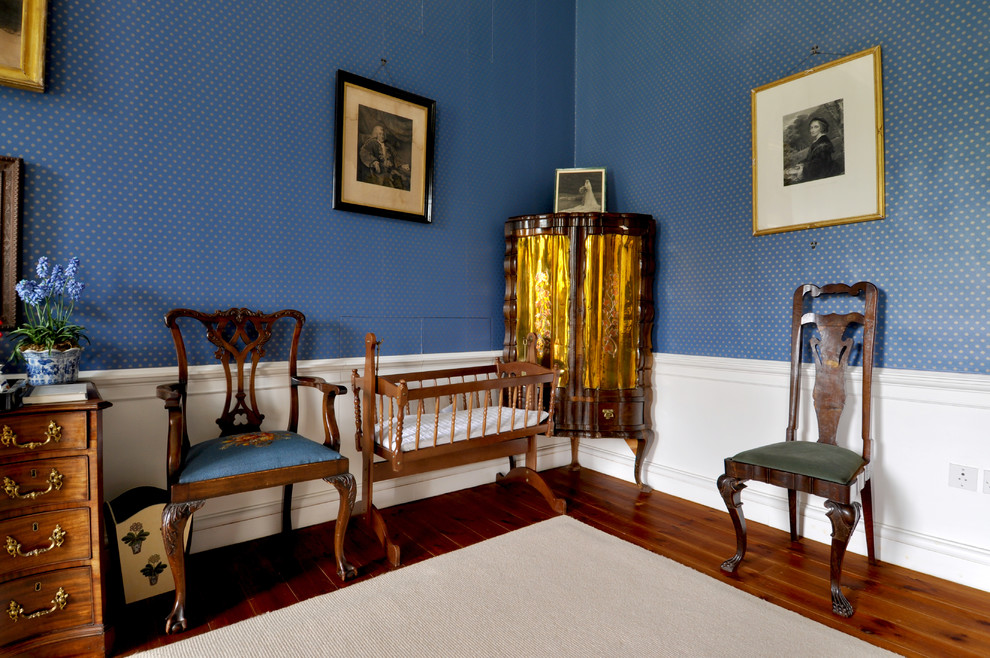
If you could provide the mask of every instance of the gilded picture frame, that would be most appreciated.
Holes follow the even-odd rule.
[[[19,271],[20,232],[23,162],[20,158],[0,156],[0,325],[2,332],[15,328],[18,324],[18,300],[15,288],[18,281]]]
[[[880,45],[752,90],[753,235],[761,235],[833,225],[882,219],[885,213],[882,90]]]
[[[44,92],[44,67],[47,5],[48,0],[0,0],[0,84],[22,89]]]
[[[554,201],[554,212],[605,212],[605,202],[606,170],[603,166],[592,168],[569,168],[556,170]]]
[[[338,69],[336,89],[335,154],[333,208],[424,223],[432,223],[434,172],[434,151],[436,112],[435,101]]]

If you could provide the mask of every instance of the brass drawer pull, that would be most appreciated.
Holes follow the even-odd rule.
[[[63,475],[53,467],[48,478],[48,488],[44,490],[33,491],[23,494],[19,493],[19,484],[10,478],[5,476],[3,479],[3,491],[12,499],[35,499],[52,491],[61,489],[63,482]]]
[[[49,424],[45,433],[45,440],[21,444],[17,443],[17,436],[9,426],[4,425],[0,434],[0,444],[6,447],[15,447],[25,449],[34,449],[45,445],[53,441],[58,443],[61,439],[62,428],[52,420]]]
[[[614,417],[615,410],[613,409],[603,409],[602,411],[604,419],[613,419]]]
[[[15,622],[21,618],[28,619],[37,618],[54,612],[57,610],[64,609],[67,603],[68,596],[63,587],[60,586],[51,602],[52,607],[48,609],[40,609],[32,613],[26,614],[22,606],[15,601],[11,599],[8,609],[8,613],[11,619]]]
[[[57,523],[49,538],[50,542],[50,546],[37,548],[26,552],[21,551],[22,545],[9,535],[6,538],[6,551],[13,557],[21,556],[24,557],[30,557],[42,554],[62,545],[67,534]]]

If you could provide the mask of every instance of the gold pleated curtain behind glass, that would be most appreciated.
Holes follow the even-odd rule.
[[[639,327],[640,266],[639,261],[640,237],[620,235],[592,235],[585,239],[584,326],[585,366],[583,376],[583,387],[607,390],[635,388],[637,383],[637,363]]]
[[[569,346],[568,324],[570,279],[569,264],[570,238],[564,235],[521,237],[517,243],[517,283],[516,298],[517,310],[516,333],[516,349],[520,358],[526,354],[526,338],[531,331],[537,334],[537,351],[540,363],[563,370],[557,386],[567,386],[567,357]]]

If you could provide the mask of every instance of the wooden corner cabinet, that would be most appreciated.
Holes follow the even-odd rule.
[[[505,225],[505,325],[504,356],[508,361],[527,353],[527,335],[535,333],[537,359],[541,364],[561,370],[555,405],[554,435],[571,437],[573,467],[577,468],[579,438],[624,438],[635,454],[634,479],[645,492],[651,490],[642,480],[642,464],[653,435],[651,424],[652,391],[651,387],[655,224],[651,216],[639,214],[600,213],[557,213],[509,218]]]
[[[0,539],[6,543],[0,561],[0,602],[5,610],[0,615],[0,655],[31,656],[108,655],[110,640],[105,624],[106,596],[102,569],[106,568],[102,521],[102,410],[109,406],[90,382],[85,401],[28,405],[0,414]]]

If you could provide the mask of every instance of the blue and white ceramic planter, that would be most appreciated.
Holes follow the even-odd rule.
[[[28,382],[32,385],[40,385],[70,383],[75,382],[78,378],[81,348],[75,347],[65,351],[54,350],[50,351],[22,350],[27,368]]]

